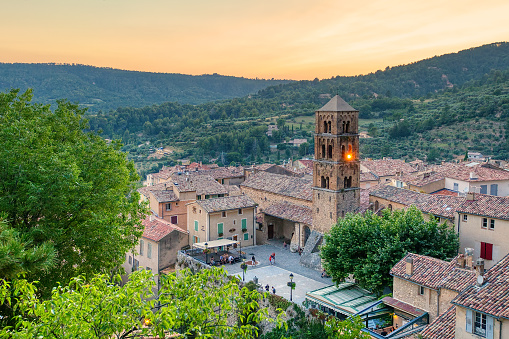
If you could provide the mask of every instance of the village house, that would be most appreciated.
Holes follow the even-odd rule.
[[[150,270],[155,274],[159,274],[165,270],[172,268],[176,262],[177,258],[177,252],[189,245],[189,239],[188,232],[174,224],[172,224],[165,220],[149,215],[142,222],[144,229],[143,234],[135,248],[130,252],[126,253],[126,259],[123,266],[128,276],[131,272],[140,269]],[[127,275],[122,280],[127,282]]]
[[[430,324],[421,334],[424,339],[468,339],[472,338],[503,339],[509,338],[509,255],[507,255],[488,271],[484,272],[484,262],[481,258],[477,263],[476,270],[477,279],[475,283],[471,283],[458,294],[452,301],[452,306],[444,313]]]
[[[256,212],[256,203],[249,197],[245,195],[214,198],[203,200],[197,200],[187,204],[188,222],[187,228],[190,236],[190,245],[197,243],[225,239],[240,241],[241,246],[251,246],[256,245],[255,220]]]
[[[509,198],[492,196],[473,193],[468,193],[465,201],[457,208],[458,218],[458,229],[460,244],[460,249],[467,248],[474,248],[476,254],[481,258],[485,260],[485,268],[490,268],[509,253]]]
[[[429,320],[432,321],[450,308],[452,300],[465,288],[475,282],[476,276],[472,261],[473,259],[472,254],[460,255],[451,261],[445,261],[427,256],[409,253],[403,258],[391,269],[390,273],[393,277],[393,299],[425,311],[429,314]],[[411,318],[403,312],[396,312],[393,321],[394,327],[401,327]]]
[[[156,216],[177,225],[183,229],[187,229],[187,209],[186,204],[193,201],[198,200],[227,196],[229,191],[226,187],[209,175],[201,175],[200,172],[178,172],[172,174],[170,180],[154,186],[143,187],[138,190],[149,202],[151,212]]]
[[[412,173],[417,171],[413,166],[400,159],[383,158],[378,160],[362,160],[360,163],[360,167],[361,173],[370,173],[374,175],[378,181],[378,183],[382,183],[386,184],[390,183],[391,179],[396,176],[401,176],[405,174]]]
[[[371,210],[378,213],[381,209],[386,208],[390,210],[401,209],[405,209],[413,205],[423,212],[426,219],[433,218],[440,222],[445,222],[452,228],[456,229],[456,210],[467,198],[441,195],[432,195],[399,188],[392,186],[381,185],[374,188],[369,191],[369,199]]]

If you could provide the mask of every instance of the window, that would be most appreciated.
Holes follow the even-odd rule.
[[[468,219],[468,217],[465,213],[463,216],[463,221],[465,221],[465,223]]]
[[[132,264],[132,258],[133,257],[129,256],[128,261],[129,264]]]
[[[170,211],[171,209],[171,203],[166,203],[165,206],[166,211]]]
[[[136,259],[134,259],[133,262],[133,266],[132,270],[134,271],[138,270],[139,266],[139,261]]]
[[[485,337],[486,335],[486,329],[487,319],[486,315],[478,312],[475,312],[474,331],[475,334]]]
[[[193,243],[199,243],[199,237],[195,236],[193,236]]]
[[[246,231],[246,233],[244,233],[244,240],[249,240],[249,235]]]
[[[494,230],[495,226],[495,221],[494,219],[490,219],[490,223],[489,228],[490,230]]]
[[[454,183],[453,186],[453,191],[458,192],[459,190],[459,185],[458,183]]]
[[[247,219],[242,219],[241,222],[242,230],[247,230]]]
[[[424,286],[419,286],[419,295],[424,295],[425,290]]]
[[[197,200],[201,200],[201,195],[197,195]]]
[[[490,194],[496,196],[498,195],[498,184],[491,184],[490,187]]]
[[[195,220],[194,223],[194,230],[197,231],[198,231],[198,221]]]
[[[178,216],[171,216],[170,219],[170,223],[174,224],[178,224]]]
[[[480,256],[482,259],[491,260],[492,260],[493,244],[489,243],[481,242],[481,252]]]
[[[238,210],[238,214],[241,215],[243,214],[243,211],[240,207]]]
[[[227,215],[226,211],[222,211],[222,217],[225,218],[227,217]]]
[[[197,210],[195,206],[192,208],[193,213],[196,213],[196,209]]]
[[[396,187],[401,188],[403,188],[403,182],[398,180],[396,180]]]
[[[483,218],[482,221],[482,228],[487,228],[488,223],[488,219],[487,218]]]
[[[481,185],[480,193],[483,194],[487,194],[487,185]]]
[[[217,225],[218,233],[220,236],[223,234],[223,223],[218,223]]]
[[[152,244],[149,242],[147,245],[147,258],[151,258],[152,256]]]
[[[140,250],[139,252],[140,256],[143,256],[144,252],[144,241],[142,240],[140,240]]]
[[[209,199],[210,197],[210,195],[205,195],[205,199]]]

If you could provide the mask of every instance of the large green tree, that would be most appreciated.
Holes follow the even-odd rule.
[[[0,330],[0,337],[11,338],[134,338],[150,336],[184,338],[258,338],[258,324],[264,320],[269,320],[267,308],[261,308],[259,304],[262,296],[259,292],[239,287],[239,279],[228,277],[224,269],[209,269],[193,274],[188,270],[162,277],[159,293],[155,295],[152,288],[155,284],[153,275],[148,271],[143,270],[134,272],[124,286],[120,286],[115,279],[111,279],[106,275],[97,275],[88,280],[81,277],[72,279],[68,285],[55,289],[50,300],[40,300],[37,296],[35,286],[25,280],[17,280],[13,284],[0,280],[0,303],[11,304],[13,297],[17,297],[20,314],[16,326]]]
[[[421,211],[414,207],[404,210],[397,210],[392,212],[384,209],[381,217],[369,211],[365,215],[357,214],[348,214],[344,219],[339,219],[337,224],[333,226],[330,232],[324,235],[325,244],[321,248],[321,256],[324,260],[323,265],[325,269],[332,277],[334,282],[338,283],[344,280],[349,274],[353,274],[361,286],[374,292],[381,293],[385,287],[392,287],[392,278],[389,274],[390,269],[408,252],[426,255],[441,259],[451,258],[457,254],[459,245],[457,236],[452,228],[444,223],[440,224],[433,218],[426,222]]]
[[[40,292],[46,293],[58,282],[66,283],[74,276],[96,272],[108,272],[124,260],[126,252],[134,246],[142,232],[141,218],[145,208],[138,204],[138,193],[133,189],[138,177],[133,165],[120,150],[120,144],[116,142],[107,143],[98,134],[86,131],[87,123],[82,118],[84,111],[77,106],[66,101],[59,101],[57,106],[52,109],[48,106],[32,103],[30,90],[21,95],[17,89],[6,93],[0,93],[0,210],[8,223],[2,233],[12,229],[11,241],[16,241],[16,237],[33,248],[40,250],[41,262],[45,262],[43,258],[51,256],[53,264],[38,267],[46,269],[44,274],[30,266],[13,265],[2,268],[1,277],[7,277],[23,272],[29,280],[40,280]],[[47,250],[53,250],[53,255],[48,254]]]

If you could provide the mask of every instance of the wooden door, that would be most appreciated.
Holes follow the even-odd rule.
[[[274,226],[273,224],[269,224],[268,227],[268,239],[272,239],[274,235]]]

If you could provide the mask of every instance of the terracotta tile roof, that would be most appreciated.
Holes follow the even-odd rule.
[[[275,174],[262,171],[251,176],[239,186],[243,187],[247,187],[258,190],[270,192],[276,194],[305,200],[312,201],[312,180],[308,179]]]
[[[246,195],[240,195],[236,196],[232,196],[216,198],[201,200],[196,201],[199,205],[209,213],[214,212],[239,209],[242,208],[253,207],[257,205],[251,198]]]
[[[476,279],[476,275],[474,271],[469,269],[465,269],[457,267],[455,267],[443,280],[440,287],[455,291],[460,292],[469,286],[475,283]]]
[[[148,216],[141,222],[145,228],[143,233],[143,237],[157,242],[169,234],[174,231],[179,231],[179,232],[187,234],[187,231],[182,229],[176,225],[168,222],[162,219],[156,217],[152,215],[153,216]]]
[[[239,186],[235,185],[223,185],[228,192],[228,195],[232,196],[236,195],[240,195],[241,194],[241,190],[240,190]]]
[[[384,297],[382,300],[384,304],[385,304],[397,309],[413,315],[417,317],[418,317],[426,313],[426,312],[416,307],[399,300],[395,299],[391,297]]]
[[[417,170],[409,164],[399,159],[382,159],[378,160],[362,160],[361,165],[365,167],[370,171],[377,177],[392,176],[396,175],[399,172],[403,174],[415,172]]]
[[[307,159],[300,159],[302,160],[298,160],[301,164],[312,171],[313,169],[313,160]]]
[[[179,199],[175,193],[174,194],[173,190],[169,189],[170,190],[152,190],[150,191],[154,196],[157,201],[157,202],[162,203],[166,202],[179,201]]]
[[[448,189],[444,189],[446,188],[439,190],[431,193],[431,194],[436,195],[442,195],[453,196],[457,197],[458,196],[458,192]]]
[[[454,219],[456,210],[467,199],[463,197],[457,197],[437,195],[432,195],[386,185],[380,185],[370,191],[370,195],[408,206],[414,205],[423,212],[450,219]]]
[[[209,175],[216,179],[234,178],[243,177],[244,175],[244,169],[242,166],[236,167],[230,166],[232,167],[222,167],[211,169],[204,170],[200,170],[199,173],[203,175]]]
[[[161,183],[156,185],[150,186],[145,186],[138,189],[137,190],[140,194],[144,195],[147,199],[150,198],[150,192],[153,191],[160,190],[164,190],[166,189],[166,185],[165,183]]]
[[[458,213],[463,213],[477,215],[506,220],[509,220],[509,197],[503,197],[487,195],[475,193],[474,196],[474,201],[465,200],[457,209]]]
[[[260,171],[264,171],[272,167],[277,165],[273,164],[263,163],[265,164],[262,164],[254,166],[255,169]]]
[[[294,222],[298,222],[303,223],[310,225],[312,224],[312,211],[310,207],[299,205],[294,204],[287,202],[279,202],[271,205],[263,211],[267,215],[269,215],[283,219],[290,220]]]
[[[504,318],[509,319],[509,253],[494,266],[484,274],[484,282],[482,286],[472,285],[460,293],[451,303],[463,307],[470,308],[497,318]]]
[[[398,180],[407,184],[407,185],[411,185],[419,187],[425,186],[425,185],[445,179],[445,173],[437,169],[433,169],[428,171],[420,173],[413,173],[407,174],[397,178]]]
[[[369,172],[361,172],[360,175],[360,182],[371,181],[378,181],[378,179],[373,173]]]
[[[205,194],[208,195],[221,194],[225,194],[228,192],[224,186],[217,182],[214,178],[209,175],[201,175],[200,172],[189,172],[189,174],[176,174],[172,175],[171,182],[175,188],[180,192],[189,192],[196,191],[196,194],[201,195]]]
[[[456,265],[456,261],[447,262],[436,258],[410,253],[408,253],[405,257],[398,262],[390,271],[391,275],[416,283],[416,284],[424,286],[437,290],[441,287],[443,280],[449,276],[449,275],[454,269]],[[410,257],[413,259],[413,272],[410,276],[406,274],[406,259]]]
[[[472,166],[468,166],[460,164],[448,164],[450,169],[446,173],[446,177],[460,180],[469,182],[492,181],[505,180],[509,180],[509,171],[504,170],[488,164],[481,164]],[[474,173],[474,178],[471,178],[471,173]]]
[[[438,317],[431,323],[420,333],[424,339],[455,339],[456,315],[456,307],[452,305],[449,309]]]

